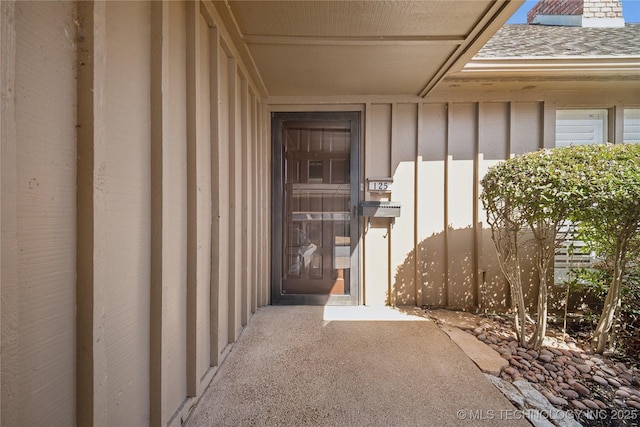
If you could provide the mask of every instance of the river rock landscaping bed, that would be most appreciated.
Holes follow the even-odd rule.
[[[499,353],[510,365],[499,374],[501,379],[520,386],[525,381],[541,394],[556,408],[571,414],[573,418],[585,426],[640,426],[640,368],[637,360],[615,361],[601,355],[593,354],[587,343],[581,343],[569,336],[563,337],[561,333],[550,330],[543,346],[539,351],[530,350],[520,347],[509,321],[497,316],[490,318],[479,327],[467,331]]]

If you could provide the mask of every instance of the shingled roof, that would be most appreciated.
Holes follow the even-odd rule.
[[[594,28],[513,24],[501,28],[476,55],[473,59],[512,58],[556,58],[579,57],[640,57],[640,24],[627,24],[623,27],[613,28]]]

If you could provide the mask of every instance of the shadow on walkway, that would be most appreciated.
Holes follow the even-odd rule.
[[[270,306],[261,309],[256,313],[216,375],[188,421],[187,426],[252,425],[353,425],[380,426],[517,425],[530,426],[528,422],[521,419],[508,400],[489,382],[475,365],[445,333],[432,321],[387,309],[317,307],[307,306]]]

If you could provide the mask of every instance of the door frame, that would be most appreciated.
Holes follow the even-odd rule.
[[[361,237],[360,219],[358,206],[360,197],[360,175],[361,113],[357,111],[338,111],[334,112],[271,112],[271,134],[272,164],[271,187],[271,279],[270,284],[272,304],[307,305],[356,305],[360,303],[361,284],[360,279],[360,253],[359,244]],[[284,204],[284,162],[282,146],[282,130],[284,121],[333,121],[350,122],[351,131],[350,170],[350,228],[351,234],[350,285],[350,295],[288,294],[282,294],[282,258],[284,249],[282,238],[283,234]]]

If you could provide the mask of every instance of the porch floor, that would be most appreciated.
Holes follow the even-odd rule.
[[[518,419],[513,406],[485,377],[479,369],[451,339],[431,320],[388,308],[296,306],[270,306],[261,309],[254,315],[223,364],[187,422],[188,426],[246,425],[283,425],[287,426],[320,425],[412,426],[421,425],[530,425],[527,421]]]

